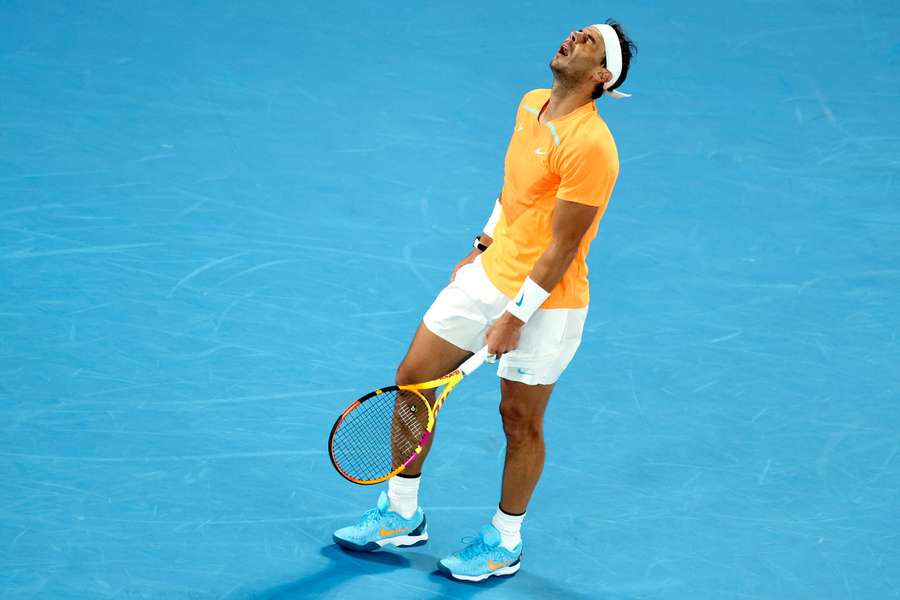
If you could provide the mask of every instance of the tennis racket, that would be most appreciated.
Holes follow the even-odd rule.
[[[366,394],[347,407],[334,424],[329,437],[329,455],[336,470],[349,481],[363,485],[378,484],[401,472],[420,455],[434,429],[436,417],[444,401],[457,384],[483,364],[487,357],[487,347],[484,347],[467,360],[456,370],[440,378],[417,384],[385,387]],[[421,392],[444,387],[432,405]]]

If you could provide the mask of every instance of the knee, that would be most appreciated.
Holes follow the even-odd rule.
[[[401,363],[398,367],[395,373],[395,381],[396,385],[408,385],[420,383],[429,379],[425,365],[419,364],[407,357]]]
[[[540,442],[543,438],[543,415],[534,413],[526,408],[523,403],[512,400],[505,400],[500,402],[500,412],[508,445],[512,446]]]
[[[395,374],[395,381],[396,385],[407,385],[416,383],[415,374],[416,376],[416,369],[408,360],[404,360],[398,367]]]

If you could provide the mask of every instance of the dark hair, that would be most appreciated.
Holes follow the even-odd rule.
[[[616,82],[610,89],[613,90],[619,87],[623,84],[627,77],[631,60],[637,52],[637,47],[633,41],[629,38],[620,24],[613,19],[609,19],[605,22],[612,27],[617,34],[620,41],[620,45],[622,57],[622,70],[619,78]],[[601,83],[596,86],[592,94],[592,98],[596,100],[604,93],[604,84]],[[604,56],[604,68],[606,65],[606,60]]]

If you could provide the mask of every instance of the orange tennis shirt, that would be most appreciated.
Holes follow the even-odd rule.
[[[492,243],[480,258],[487,276],[500,291],[513,299],[552,239],[551,226],[556,199],[600,207],[594,221],[582,240],[575,258],[541,308],[582,308],[589,304],[587,255],[612,192],[619,170],[618,153],[612,134],[597,113],[592,100],[561,118],[541,124],[537,118],[550,96],[550,89],[539,89],[527,93],[518,107],[514,131],[506,154],[504,180],[501,196],[502,215],[496,227]]]

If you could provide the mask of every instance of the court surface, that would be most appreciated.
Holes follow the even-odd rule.
[[[320,3],[202,2],[2,2],[0,13],[0,598],[227,599],[319,598],[880,599],[900,597],[900,207],[900,7],[889,1],[584,2]],[[450,396],[421,491],[433,539],[421,549],[367,556],[344,554],[331,544],[330,533],[374,505],[378,490],[350,485],[333,472],[324,448],[334,416],[355,396],[389,382],[418,321],[486,218],[501,183],[503,156],[521,94],[550,83],[548,61],[570,29],[617,16],[641,48],[626,86],[633,99],[598,103],[619,144],[621,176],[591,255],[592,305],[583,347],[559,385],[547,415],[548,462],[524,527],[526,555],[518,576],[480,586],[457,584],[435,575],[435,563],[488,520],[496,505],[504,446],[495,376],[485,368]]]

